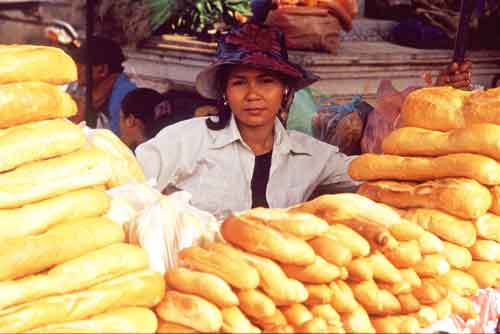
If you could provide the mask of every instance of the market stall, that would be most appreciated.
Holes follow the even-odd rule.
[[[384,139],[384,155],[362,155],[351,164],[350,176],[365,182],[357,194],[325,195],[289,208],[275,209],[258,208],[235,214],[218,223],[211,215],[189,206],[189,195],[181,192],[165,197],[147,184],[133,155],[110,131],[81,128],[65,120],[76,112],[75,102],[57,86],[76,79],[75,63],[59,49],[27,46],[0,46],[0,227],[0,332],[92,332],[167,333],[194,332],[255,333],[265,332],[338,333],[416,333],[442,330],[452,332],[493,332],[500,310],[500,215],[499,204],[500,167],[498,163],[500,135],[500,91],[463,92],[449,88],[429,88],[413,91],[404,102],[400,127]]]

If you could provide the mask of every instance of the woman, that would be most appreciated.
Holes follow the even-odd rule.
[[[146,88],[137,88],[126,95],[123,100],[121,106],[119,127],[120,129],[120,138],[127,146],[133,150],[139,145],[152,138],[164,127],[170,124],[170,116],[169,104],[160,93],[152,89]]]
[[[274,28],[251,23],[247,23],[230,31],[222,37],[218,47],[216,63],[198,75],[196,82],[199,93],[205,97],[219,99],[219,115],[217,120],[209,118],[197,118],[178,123],[164,129],[155,138],[137,147],[136,154],[148,177],[157,179],[160,190],[171,187],[189,191],[193,195],[192,202],[197,207],[211,212],[219,217],[256,206],[285,207],[307,200],[317,187],[327,185],[333,191],[353,191],[357,185],[346,173],[350,158],[338,152],[336,147],[320,142],[307,135],[292,131],[286,131],[278,118],[286,114],[294,92],[309,85],[319,79],[288,60],[283,35]]]
[[[358,184],[347,175],[347,168],[352,158],[338,152],[337,148],[295,131],[286,131],[280,120],[287,114],[294,92],[315,82],[318,78],[289,61],[282,33],[274,28],[254,23],[246,23],[225,33],[219,42],[215,63],[197,76],[196,85],[198,92],[205,97],[218,99],[218,118],[197,118],[178,123],[163,130],[154,138],[138,147],[135,153],[147,177],[157,179],[159,190],[181,189],[191,192],[193,205],[201,209],[206,210],[221,218],[231,213],[259,206],[268,207],[286,207],[308,200],[313,193],[354,191]]]

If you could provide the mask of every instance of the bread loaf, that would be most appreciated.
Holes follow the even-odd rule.
[[[347,265],[348,275],[349,280],[355,282],[359,282],[372,280],[374,275],[373,270],[368,258],[359,258],[352,261]]]
[[[314,318],[308,321],[307,321],[303,324],[295,328],[297,333],[329,333],[327,324],[325,320],[321,318]]]
[[[434,310],[436,313],[438,320],[441,320],[449,317],[452,313],[452,305],[448,298],[445,298],[431,306]]]
[[[281,326],[276,326],[264,329],[262,333],[291,333],[295,333],[295,331],[293,327],[289,325],[279,325]]]
[[[0,246],[0,280],[14,279],[43,271],[53,266],[76,258],[92,251],[111,244],[124,241],[124,233],[121,227],[117,224],[106,219],[100,218],[88,218],[69,223],[61,224],[40,235],[17,239],[8,240]]]
[[[234,306],[233,307],[225,308],[221,309],[222,321],[222,326],[221,331],[224,333],[240,333],[257,334],[261,332],[258,328],[252,325],[252,324],[245,316],[238,307]]]
[[[353,160],[349,167],[349,174],[353,179],[358,180],[371,181],[391,179],[405,181],[426,181],[436,179],[455,177],[457,178],[462,177],[477,180],[480,184],[491,185],[496,185],[500,183],[500,165],[496,160],[481,155],[465,153],[460,153],[437,157],[405,157],[393,155],[389,155],[365,154]]]
[[[325,234],[325,236],[336,241],[337,243],[346,247],[350,250],[353,258],[362,257],[367,256],[370,252],[370,244],[361,236],[350,228],[344,225],[340,224],[333,224]]]
[[[414,295],[410,293],[406,294],[404,294],[396,295],[396,297],[400,303],[401,307],[401,313],[404,314],[408,314],[418,312],[421,308],[422,307],[420,303]]]
[[[26,164],[12,171],[0,174],[0,209],[10,208],[14,208],[63,194],[67,192],[83,188],[107,183],[111,175],[107,156],[101,151],[94,149],[84,149],[62,156],[47,160],[36,162]]]
[[[435,279],[431,278],[424,278],[420,287],[414,289],[412,293],[419,302],[420,304],[427,305],[431,305],[437,303],[444,298],[446,298],[448,292],[446,288],[440,284],[440,282]]]
[[[420,327],[425,328],[435,323],[438,319],[438,317],[436,311],[430,306],[424,306],[417,312],[409,315],[416,318],[418,321],[420,325]]]
[[[466,99],[472,93],[450,87],[429,87],[413,91],[406,97],[401,109],[401,125],[407,127],[416,127],[433,130],[442,131],[447,131],[452,129],[461,128],[466,125],[462,109]]]
[[[492,199],[492,203],[489,211],[495,214],[496,215],[500,215],[500,186],[495,186],[490,188]]]
[[[7,171],[26,163],[51,158],[72,152],[84,146],[85,142],[85,137],[81,128],[68,121],[60,119],[42,121],[16,126],[8,129],[0,130],[0,156],[2,156],[0,163],[0,172]]]
[[[500,118],[499,114],[500,110],[500,88],[494,88],[483,91],[478,91],[473,93],[465,99],[465,102],[463,108],[463,113],[466,124],[483,123],[489,123],[500,124]]]
[[[492,124],[474,124],[463,128],[457,129],[447,132],[433,131],[419,128],[409,127],[396,129],[385,138],[383,142],[383,150],[385,154],[408,156],[429,156],[433,157],[459,153],[472,153],[486,156],[500,161],[500,150],[498,150],[497,144],[500,140],[500,126]]]
[[[48,325],[28,331],[28,333],[117,333],[152,333],[156,331],[158,322],[155,314],[150,310],[146,308],[132,307],[121,308],[98,315],[92,317],[88,319],[79,321]]]
[[[453,313],[458,315],[464,319],[464,320],[475,319],[477,318],[477,313],[473,303],[469,298],[462,297],[457,294],[453,292],[449,292],[448,299],[451,304]]]
[[[108,187],[111,188],[132,182],[145,182],[145,177],[142,169],[131,150],[112,132],[106,129],[97,129],[92,131],[89,137],[89,141],[91,145],[103,151],[108,155],[112,171],[112,175],[108,183]]]
[[[288,323],[289,324],[295,327],[297,327],[305,323],[313,318],[313,317],[309,310],[302,304],[293,304],[293,305],[282,307],[281,309]]]
[[[460,179],[442,179],[433,181],[429,181],[421,184],[407,183],[401,183],[389,181],[382,181],[370,183],[365,183],[359,188],[358,193],[376,201],[382,202],[402,209],[411,208],[419,208],[439,209],[446,212],[464,219],[474,219],[486,213],[491,205],[492,199],[488,189],[473,180],[458,178]]]
[[[329,286],[332,294],[331,304],[334,309],[340,313],[350,313],[355,311],[359,306],[356,300],[350,287],[343,281],[340,280],[332,282]]]
[[[402,276],[398,269],[390,262],[387,259],[384,255],[379,252],[376,252],[368,257],[368,262],[371,267],[373,274],[374,280],[387,283],[397,283],[402,281]]]
[[[383,251],[385,257],[397,268],[402,269],[407,268],[411,268],[421,261],[422,257],[418,241],[414,240],[408,241],[400,242],[397,247],[392,249]]]
[[[72,292],[85,289],[97,284],[118,276],[142,269],[148,267],[148,259],[145,251],[136,246],[126,244],[118,243],[88,253],[67,262],[57,265],[45,273],[37,275],[28,276],[18,280],[6,281],[0,282],[0,310],[12,306],[40,299],[44,297]]]
[[[368,315],[365,310],[360,305],[356,309],[351,312],[347,313],[341,315],[344,328],[347,333],[370,333],[368,334],[376,333],[376,331],[372,324]]]
[[[307,240],[322,234],[328,229],[328,223],[314,215],[302,213],[293,213],[278,209],[257,208],[247,211],[242,215],[246,218],[260,222],[277,230],[294,235],[302,239]]]
[[[324,319],[327,323],[328,325],[337,326],[337,327],[342,325],[340,316],[337,312],[331,305],[327,304],[322,304],[324,305],[316,305],[310,308],[310,311],[314,317],[320,318]]]
[[[337,242],[336,238],[329,236],[329,233],[324,236],[317,237],[309,241],[309,245],[313,248],[316,253],[330,263],[341,267],[347,265],[352,259],[352,254],[349,248],[342,244]]]
[[[315,254],[313,249],[304,241],[292,235],[279,232],[262,224],[253,221],[244,217],[239,217],[231,216],[226,219],[221,227],[221,232],[224,239],[240,247],[249,252],[259,255],[265,256],[283,263],[302,265],[312,264],[315,259]]]
[[[371,322],[378,333],[418,333],[420,329],[419,322],[414,317],[406,316],[387,316],[385,317],[370,317]]]
[[[165,277],[166,282],[169,287],[183,293],[192,294],[203,298],[221,308],[227,308],[238,305],[238,297],[233,292],[228,284],[222,279],[212,274],[193,271],[186,268],[175,268],[166,272]]]
[[[222,326],[222,316],[220,310],[214,305],[202,298],[192,295],[180,293],[173,290],[167,291],[163,300],[155,308],[157,315],[163,320],[192,328],[200,332],[218,332]]]
[[[239,307],[247,316],[255,318],[263,318],[272,316],[275,313],[276,307],[272,300],[264,294],[258,290],[254,289],[240,290],[237,295],[239,300]]]
[[[77,72],[76,65],[72,58],[61,49],[53,47],[17,44],[15,45],[0,45],[0,84],[16,82],[35,81],[46,82],[55,85],[59,85],[69,83],[77,80]]]
[[[181,325],[159,319],[158,322],[158,328],[155,333],[171,333],[175,334],[182,333],[197,333],[199,332],[194,329],[190,328],[186,326]]]
[[[361,283],[356,283],[351,286],[353,292],[356,299],[363,307],[369,315],[375,315],[382,316],[398,314],[401,312],[401,306],[396,297],[386,290],[378,288],[374,281],[366,281]]]
[[[276,308],[276,309],[275,313],[271,316],[258,319],[253,319],[253,322],[259,326],[261,328],[265,330],[269,330],[273,328],[275,328],[279,326],[283,326],[287,325],[287,321],[280,309]],[[269,332],[272,333],[272,331]]]
[[[441,286],[452,292],[459,294],[460,296],[469,297],[475,296],[479,289],[479,287],[476,281],[473,276],[462,271],[454,269],[452,269],[447,273],[436,278]]]
[[[212,251],[203,249],[199,247],[190,247],[184,249],[179,252],[179,258],[194,269],[199,271],[213,274],[221,278],[231,285],[241,289],[255,289],[259,283],[259,276],[258,272],[244,261],[238,260],[222,254]]]
[[[500,288],[500,264],[498,263],[478,261],[472,261],[471,265],[467,268],[466,272],[473,276],[478,284],[480,288],[485,288],[489,287]]]
[[[472,256],[470,252],[467,248],[461,247],[454,244],[448,242],[444,242],[444,250],[442,254],[445,258],[452,268],[461,269],[467,269],[470,265],[472,260]]]
[[[113,309],[132,306],[151,307],[159,303],[164,294],[164,282],[160,274],[148,270],[144,270],[121,276],[97,285],[87,290],[56,296],[49,297],[28,303],[8,308],[0,311],[0,331],[11,333],[25,332],[32,329],[52,324],[82,320]]]
[[[487,213],[474,221],[474,222],[478,237],[488,240],[493,240],[500,243],[500,217],[492,214]]]
[[[443,255],[439,254],[431,254],[429,255],[425,255],[420,263],[416,265],[414,269],[421,278],[425,277],[428,278],[437,277],[437,276],[446,274],[450,270],[450,266]]]
[[[384,283],[378,282],[377,284],[380,289],[386,290],[392,294],[396,296],[400,294],[404,294],[409,293],[411,292],[413,288],[410,282],[402,280],[402,281],[395,283]]]
[[[103,191],[91,189],[83,189],[64,194],[53,198],[19,208],[15,209],[0,209],[0,243],[8,239],[19,238],[42,233],[53,226],[65,221],[71,221],[91,217],[96,217],[102,215],[108,210],[110,203],[109,196]]]
[[[306,284],[305,286],[307,290],[309,295],[308,299],[304,303],[305,305],[310,306],[329,304],[331,300],[331,291],[329,287],[325,284]]]
[[[306,266],[302,266],[287,264],[282,264],[282,267],[287,276],[293,279],[296,279],[302,282],[314,284],[322,284],[331,282],[336,279],[340,276],[340,271],[338,267],[332,264],[327,262],[321,257],[317,256],[314,263]]]
[[[494,262],[500,262],[500,244],[495,241],[489,240],[477,240],[473,246],[469,248],[473,260],[481,261]]]
[[[433,254],[442,253],[444,250],[444,244],[441,239],[435,235],[427,231],[425,231],[425,232],[418,240],[419,245],[422,253],[424,255],[429,255]]]
[[[408,241],[417,240],[421,238],[425,231],[418,225],[405,219],[401,219],[402,222],[398,224],[394,224],[389,227],[390,233],[399,241]]]
[[[377,223],[385,226],[400,223],[400,217],[395,211],[385,206],[382,206],[365,197],[354,194],[344,193],[332,195],[324,195],[307,202],[299,204],[289,209],[290,212],[304,212],[313,214],[325,220],[330,224],[335,223],[340,223],[344,221],[353,220],[361,222]]]
[[[438,210],[420,208],[418,209],[410,209],[403,214],[403,217],[413,222],[418,224],[426,230],[436,235],[442,239],[461,246],[464,247],[470,247],[476,242],[476,230],[473,223],[470,221],[461,219]]]
[[[277,305],[286,305],[304,302],[308,297],[308,293],[303,284],[296,280],[289,279],[284,272],[281,267],[271,260],[255,255],[247,253],[232,247],[227,244],[217,243],[207,244],[207,248],[214,251],[233,258],[245,261],[251,266],[255,268],[258,272],[260,277],[259,286],[273,301]]]
[[[70,96],[57,87],[47,84],[36,82],[28,82],[24,83],[3,85],[0,86],[0,129],[33,122],[59,118],[70,117],[76,114],[77,110],[76,104]]]

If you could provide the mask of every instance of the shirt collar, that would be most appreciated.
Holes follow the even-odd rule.
[[[273,149],[274,151],[281,152],[285,154],[292,154],[299,155],[303,154],[308,155],[312,155],[311,150],[306,147],[300,142],[292,139],[284,127],[280,120],[276,117],[275,122],[275,137]],[[212,143],[209,148],[216,149],[221,148],[237,141],[243,142],[243,141],[233,114],[232,113],[229,125],[225,128],[221,130],[208,130],[212,138]]]

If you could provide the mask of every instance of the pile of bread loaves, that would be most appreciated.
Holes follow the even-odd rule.
[[[76,114],[76,106],[72,98],[57,86],[76,80],[76,66],[70,57],[57,48],[17,45],[13,46],[0,46],[0,160],[0,332],[74,333],[79,332],[155,332],[157,325],[156,315],[149,309],[163,299],[165,286],[162,276],[148,269],[148,260],[144,250],[124,243],[125,236],[121,226],[102,217],[107,211],[111,201],[104,190],[127,181],[143,179],[126,149],[113,134],[99,132],[89,142],[82,129],[63,118]]]
[[[500,155],[500,125],[475,123],[496,123],[494,109],[499,114],[500,91],[465,93],[448,88],[427,88],[415,92],[406,99],[402,117],[409,127],[396,130],[384,141],[384,150],[392,155],[365,155],[352,162],[350,173],[355,179],[374,181],[362,184],[359,194],[326,195],[288,209],[255,209],[227,218],[222,225],[221,233],[227,243],[210,243],[180,251],[183,267],[171,270],[166,275],[167,290],[165,299],[155,308],[160,321],[158,332],[166,333],[189,332],[234,332],[245,333],[268,332],[307,332],[414,333],[454,313],[468,320],[478,316],[470,298],[481,288],[500,287],[500,221],[496,185],[500,183],[500,167],[495,159]]]

